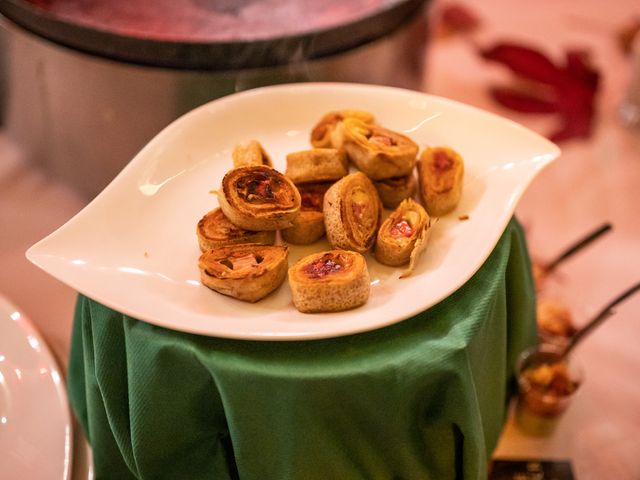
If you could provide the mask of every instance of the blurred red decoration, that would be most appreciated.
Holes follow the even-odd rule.
[[[459,4],[448,4],[441,7],[436,26],[436,31],[439,36],[447,36],[455,34],[472,32],[480,26],[480,20],[474,12],[466,6]]]
[[[616,32],[616,38],[619,46],[623,53],[626,55],[630,54],[632,47],[633,42],[636,36],[640,34],[640,16],[637,16],[628,22]]]
[[[510,43],[500,43],[480,52],[484,59],[500,63],[510,69],[523,84],[518,87],[495,86],[490,88],[490,92],[495,101],[507,108],[523,113],[549,113],[559,115],[560,127],[548,137],[553,141],[559,142],[572,138],[587,138],[591,135],[595,109],[595,97],[598,89],[600,76],[598,71],[590,64],[588,52],[581,50],[570,50],[566,52],[564,64],[558,66],[542,53],[532,48]]]

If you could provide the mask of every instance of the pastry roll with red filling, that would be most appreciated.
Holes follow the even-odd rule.
[[[382,206],[375,188],[370,179],[360,171],[344,177],[329,188],[324,198],[323,208],[327,238],[333,247],[364,253],[372,248],[375,240],[382,213]]]
[[[405,199],[397,208],[382,224],[378,232],[375,250],[375,257],[381,263],[392,266],[399,266],[409,263],[408,268],[401,274],[401,278],[409,276],[414,269],[418,256],[426,247],[430,226],[430,219],[423,207],[412,199]]]
[[[301,207],[300,212],[294,220],[291,227],[281,230],[282,238],[289,243],[299,245],[308,245],[318,240],[325,234],[325,230],[323,208],[323,200],[326,192],[332,184],[332,182],[325,182],[321,183],[307,183],[296,185],[301,195]]]
[[[218,192],[218,199],[222,210],[232,223],[242,228],[255,231],[274,230],[290,227],[300,210],[301,200],[298,190],[290,179],[272,168],[265,166],[247,166],[231,170],[224,177],[222,181],[222,187]]]
[[[226,217],[219,207],[207,213],[198,223],[197,228],[197,234],[200,250],[203,252],[215,248],[236,244],[263,244],[268,245],[275,243],[275,231],[249,231],[236,226]]]
[[[286,277],[288,264],[288,247],[279,245],[233,245],[205,251],[199,258],[199,266],[202,284],[219,293],[249,302],[255,302],[265,297],[281,285]]]
[[[288,275],[294,305],[300,311],[306,313],[329,312],[341,311],[361,306],[367,302],[370,291],[370,279],[365,259],[362,255],[356,252],[341,250],[334,250],[312,254],[296,262],[289,270]]]
[[[455,209],[459,202],[461,197],[464,172],[464,163],[462,157],[452,149],[447,147],[436,147],[434,148],[426,148],[422,153],[418,162],[419,183],[421,196],[428,213],[433,216],[445,215]]]
[[[367,124],[355,118],[346,118],[340,125],[344,136],[343,146],[351,162],[360,170],[374,180],[379,180],[410,175],[414,167],[419,148],[415,142],[406,136],[379,126]]]

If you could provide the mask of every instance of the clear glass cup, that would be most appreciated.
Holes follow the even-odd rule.
[[[551,434],[555,429],[560,418],[569,406],[573,398],[583,382],[583,370],[573,358],[560,362],[561,347],[551,344],[541,344],[523,352],[520,356],[517,365],[518,397],[515,412],[515,422],[524,433],[535,436],[546,436]],[[570,392],[566,389],[547,387],[543,388],[540,384],[531,381],[531,369],[545,368],[544,365],[550,366],[563,363],[565,367],[558,367],[564,369],[573,388]],[[552,372],[556,367],[550,367]]]

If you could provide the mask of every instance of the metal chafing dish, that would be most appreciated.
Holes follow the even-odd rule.
[[[238,91],[269,84],[300,81],[341,81],[383,84],[413,88],[421,88],[426,29],[425,0],[331,0],[323,2],[272,0],[167,0],[130,2],[126,0],[5,0],[0,3],[2,114],[5,129],[29,158],[91,197],[98,193],[155,134],[179,115],[205,102]]]

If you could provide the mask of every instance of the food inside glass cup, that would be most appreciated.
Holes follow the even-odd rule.
[[[570,309],[561,301],[549,298],[540,298],[537,302],[537,316],[538,338],[541,343],[551,343],[561,346],[565,345],[575,334],[577,330],[574,325],[573,316]]]
[[[561,415],[565,412],[583,380],[582,372],[578,365],[571,359],[562,359],[560,355],[561,349],[555,345],[543,344],[523,352],[518,363],[517,377],[519,390],[516,411],[516,420],[519,427],[526,433],[538,436],[548,435],[553,432]]]

